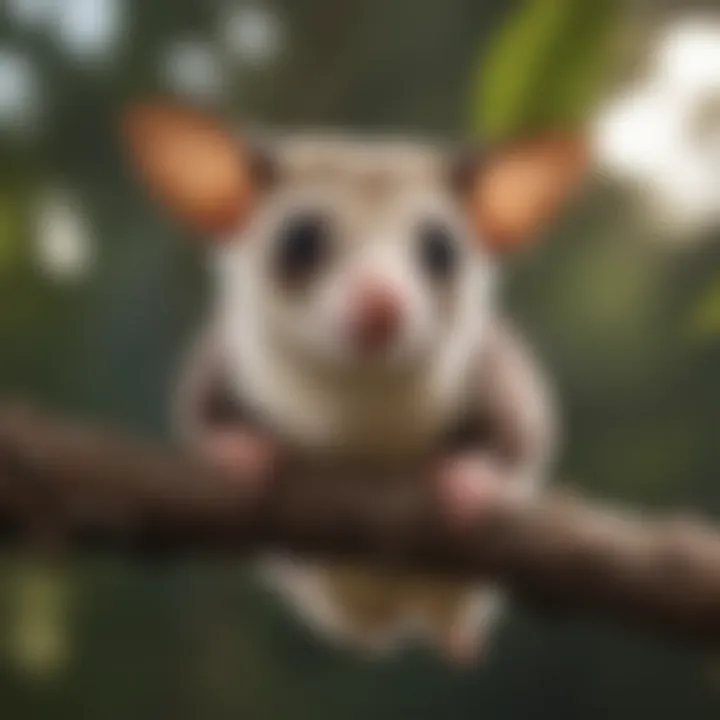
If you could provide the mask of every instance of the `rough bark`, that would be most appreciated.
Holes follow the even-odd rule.
[[[289,455],[281,460],[271,481],[258,493],[248,492],[254,482],[211,472],[178,452],[126,438],[122,434],[56,420],[28,408],[0,407],[0,535],[5,543],[27,541],[75,550],[110,551],[143,557],[154,554],[214,554],[246,552],[261,547],[428,572],[491,577],[507,585],[520,600],[544,611],[601,616],[713,648],[720,644],[720,533],[698,520],[678,518],[655,519],[617,512],[556,490],[529,501],[497,496],[469,525],[456,529],[444,518],[428,473],[421,468],[379,469],[356,463],[351,466]]]

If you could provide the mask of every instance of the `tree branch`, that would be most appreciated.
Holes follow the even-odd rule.
[[[428,473],[417,467],[391,470],[355,465],[351,468],[298,456],[283,458],[267,491],[255,496],[246,490],[253,484],[209,471],[190,458],[101,430],[64,423],[25,408],[0,408],[0,535],[6,543],[23,539],[62,543],[85,550],[114,550],[125,553],[236,553],[261,547],[380,564],[386,567],[491,578],[507,585],[521,600],[541,610],[598,615],[711,647],[720,646],[720,534],[696,520],[635,518],[594,506],[556,490],[525,502],[498,496],[475,522],[459,530],[442,516]]]

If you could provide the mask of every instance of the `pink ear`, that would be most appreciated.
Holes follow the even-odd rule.
[[[497,150],[483,161],[474,178],[469,198],[469,211],[472,224],[485,244],[494,251],[506,253],[530,244],[536,237],[543,224],[551,220],[561,209],[563,204],[582,180],[588,165],[588,152],[584,138],[571,135],[551,135],[528,141],[510,144]]]
[[[247,152],[242,143],[214,119],[196,110],[161,104],[138,105],[128,110],[123,119],[123,131],[132,161],[151,190],[177,219],[198,232],[215,235],[228,232],[239,226],[247,217],[251,210],[254,197],[251,166]]]

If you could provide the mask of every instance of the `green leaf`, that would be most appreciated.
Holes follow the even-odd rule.
[[[617,0],[595,0],[591,3],[577,0],[526,0],[511,17],[482,58],[477,76],[473,101],[473,127],[481,134],[492,139],[521,133],[529,130],[572,124],[582,120],[599,96],[615,55],[614,48],[622,4]]]

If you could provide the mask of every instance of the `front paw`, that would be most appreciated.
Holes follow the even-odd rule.
[[[269,479],[277,461],[277,446],[271,439],[253,431],[240,428],[219,428],[205,431],[196,443],[196,448],[201,458],[216,470],[242,479],[250,490],[260,491]]]
[[[436,471],[435,481],[441,512],[452,528],[461,530],[479,518],[501,498],[519,496],[519,486],[502,465],[489,455],[477,453],[451,456],[441,461]]]

